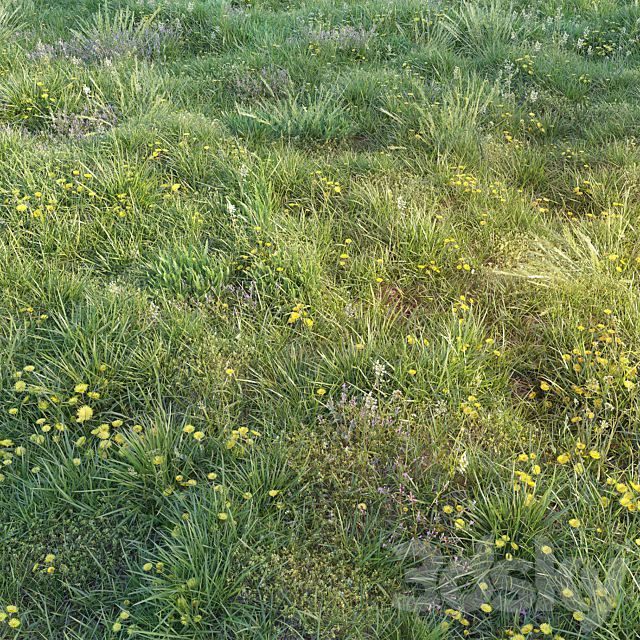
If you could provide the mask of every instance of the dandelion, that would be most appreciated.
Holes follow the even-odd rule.
[[[493,610],[491,606],[485,603],[483,603],[480,608],[481,608],[483,612],[489,613]]]
[[[220,520],[224,520],[228,519],[228,515],[225,513],[220,513],[219,512],[218,517]]]
[[[142,569],[145,571],[150,571],[153,567],[152,563],[147,563],[143,565]]]
[[[18,413],[18,409],[16,408],[10,408],[8,412],[9,412],[10,415],[14,415]]]
[[[597,451],[596,450],[592,450],[589,454],[592,458],[597,460],[601,458],[601,454]]]
[[[321,388],[317,390],[317,394],[319,395],[323,395],[326,394],[326,390],[323,388]]]
[[[122,626],[120,622],[115,622],[112,627],[113,632],[117,632],[121,630]]]
[[[75,386],[74,391],[77,393],[81,393],[85,392],[88,388],[88,385],[86,384],[79,384]]]
[[[17,613],[18,611],[18,607],[15,605],[11,605],[7,606],[7,612],[12,613]]]
[[[47,573],[52,574],[55,572],[55,567],[51,566],[47,568]]]
[[[268,492],[271,497],[274,497],[280,493],[280,490],[271,490]]]
[[[573,618],[577,621],[582,621],[586,618],[585,617],[581,612],[577,611],[576,610],[573,614]]]
[[[234,370],[231,368],[227,368],[225,371],[226,374],[230,376],[232,376],[234,374]]]
[[[552,549],[549,545],[545,545],[541,547],[541,551],[545,554],[548,555],[552,553]]]
[[[548,623],[542,623],[540,626],[540,632],[546,635],[551,634],[553,630],[550,624]]]
[[[20,620],[17,618],[10,618],[8,622],[9,626],[13,628],[17,628],[20,624]]]
[[[205,434],[203,432],[199,431],[197,432],[195,432],[193,436],[194,438],[195,439],[199,441],[203,439],[205,436]]]
[[[18,391],[24,390],[26,388],[26,384],[24,381],[20,380],[14,385],[14,389]]]
[[[574,518],[574,519],[569,520],[569,523],[572,527],[577,528],[581,526],[580,520]]]
[[[570,459],[569,455],[566,453],[564,453],[559,456],[558,455],[557,461],[561,464],[566,464]]]
[[[85,405],[78,410],[78,416],[76,420],[78,422],[83,422],[89,420],[93,415],[93,410],[89,406]]]

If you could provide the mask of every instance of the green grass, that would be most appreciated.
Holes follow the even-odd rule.
[[[7,1],[0,11],[0,639],[95,640],[125,637],[171,639],[402,640],[539,638],[621,640],[639,636],[640,507],[637,281],[640,276],[639,221],[640,8],[636,2],[406,1],[321,2],[81,2]]]

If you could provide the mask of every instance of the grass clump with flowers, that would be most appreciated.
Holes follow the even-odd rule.
[[[636,284],[640,269],[638,141],[640,11],[635,3],[378,0],[340,3],[124,0],[120,2],[6,1],[0,6],[0,573],[0,638],[76,640],[115,638],[416,639],[633,638],[640,627],[640,530],[639,381],[640,338]]]

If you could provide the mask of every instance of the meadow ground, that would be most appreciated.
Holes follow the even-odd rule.
[[[0,638],[66,640],[121,638],[356,639],[633,638],[639,636],[640,471],[638,417],[640,229],[640,5],[609,0],[451,1],[185,2],[101,4],[95,0],[30,0],[4,5],[0,15],[0,597]]]

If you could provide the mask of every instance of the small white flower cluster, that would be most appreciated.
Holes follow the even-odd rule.
[[[538,97],[538,92],[534,91],[536,90],[531,90],[530,99],[531,102],[536,102],[536,101]]]
[[[159,316],[160,310],[158,306],[153,303],[153,301],[150,301],[149,306],[149,315],[152,321],[156,321]]]
[[[404,212],[407,206],[407,202],[401,197],[403,196],[398,196],[397,200],[396,201],[397,206],[402,215]]]
[[[377,399],[373,397],[372,391],[365,396],[364,409],[373,415],[376,412],[378,403]]]
[[[353,318],[355,315],[355,311],[351,302],[350,302],[345,306],[344,311],[345,316],[349,319]]]
[[[249,170],[247,166],[243,163],[240,169],[240,174],[243,180],[244,181],[245,181],[249,174]]]
[[[434,417],[441,416],[447,414],[448,410],[446,400],[442,399],[437,402],[433,411]]]
[[[377,359],[373,366],[374,374],[377,380],[383,381],[386,371],[386,365],[383,364]]]

